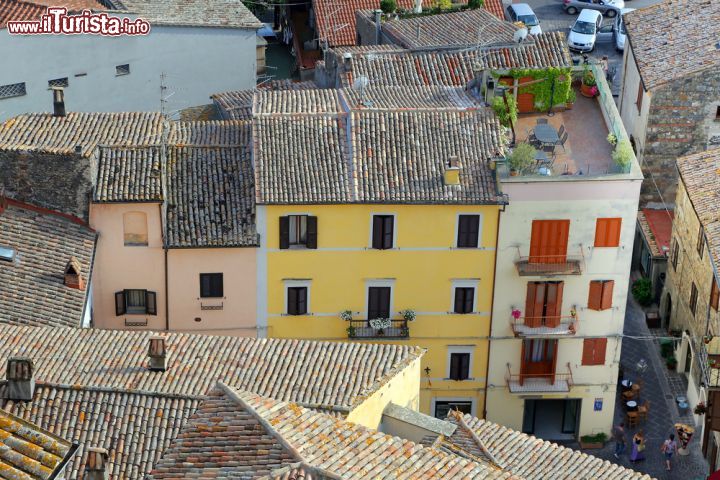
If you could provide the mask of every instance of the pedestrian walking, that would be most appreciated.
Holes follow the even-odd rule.
[[[645,448],[645,440],[643,431],[639,430],[633,437],[632,449],[630,456],[630,461],[634,463],[646,459],[643,452]]]
[[[668,439],[662,444],[661,450],[665,456],[666,464],[666,470],[671,471],[671,460],[674,453],[677,453],[678,446],[676,441],[674,440],[675,436],[674,434],[670,434]]]
[[[615,441],[615,451],[614,456],[619,459],[621,454],[625,451],[626,445],[626,435],[624,426],[626,425],[622,422],[613,428],[613,437]]]

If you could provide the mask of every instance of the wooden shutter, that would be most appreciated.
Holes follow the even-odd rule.
[[[708,421],[709,425],[705,427],[712,429],[710,430],[720,431],[720,391],[713,391],[715,390],[709,392],[710,396],[710,400],[708,404],[708,413],[707,411],[709,417]]]
[[[612,305],[612,300],[614,285],[614,280],[610,280],[606,281],[602,281],[601,307],[601,310],[611,309]]]
[[[459,353],[460,361],[460,365],[459,380],[465,380],[470,377],[469,373],[470,367],[470,353]]]
[[[704,226],[700,225],[698,233],[698,236],[696,248],[699,256],[702,260],[704,249],[704,238],[703,227]]]
[[[597,247],[618,247],[619,244],[622,220],[621,218],[598,218],[596,221],[596,230],[594,246]]]
[[[306,221],[306,248],[311,249],[317,249],[318,222],[316,216],[307,216]]]
[[[479,215],[459,215],[458,234],[458,239],[457,246],[465,248],[477,248],[479,241],[478,237],[479,235]]]
[[[636,100],[636,105],[638,109],[639,113],[642,109],[642,104],[644,92],[642,81],[639,83],[638,90]]]
[[[530,263],[564,263],[566,260],[570,220],[534,220],[532,224],[532,228],[530,250]]]
[[[527,326],[532,328],[540,326],[540,318],[542,314],[542,307],[536,312],[536,299],[539,289],[542,290],[541,296],[544,296],[544,289],[541,283],[537,282],[528,282],[527,287],[525,314],[525,319],[524,324]]]
[[[284,216],[279,218],[279,249],[289,249],[289,238],[290,220],[288,216]]]
[[[455,288],[455,292],[454,313],[465,313],[464,308],[465,301],[464,296],[465,293],[463,288]]]
[[[605,361],[607,344],[607,338],[595,338],[593,339],[585,339],[583,343],[582,361],[582,365],[588,366],[597,365],[604,365]]]
[[[295,289],[297,293],[296,295],[297,299],[296,308],[296,314],[301,315],[307,314],[308,309],[307,308],[307,287],[299,287]]]
[[[389,318],[390,314],[389,310],[391,287],[369,287],[368,314],[368,319],[381,318]]]
[[[450,379],[459,380],[460,374],[460,359],[458,354],[450,354]]]
[[[383,225],[383,217],[376,214],[373,218],[372,246],[372,248],[377,249],[382,249],[383,242],[382,244],[383,237],[382,233]]]
[[[607,338],[595,338],[594,355],[594,365],[604,365],[605,363],[606,352],[607,344]]]
[[[145,291],[146,313],[149,315],[157,315],[156,296],[156,292],[150,291]]]
[[[124,315],[126,312],[125,295],[123,291],[115,292],[115,300],[116,316]]]
[[[547,291],[546,296],[545,317],[544,321],[545,325],[551,328],[557,327],[560,323],[562,303],[563,286],[563,282],[551,282],[546,284]]]
[[[298,293],[296,287],[289,287],[287,290],[287,314],[292,315],[298,315]]]
[[[711,279],[712,287],[711,285],[710,305],[714,310],[718,311],[719,306],[720,294],[720,290],[714,276],[713,275]]]
[[[200,274],[200,297],[210,297],[211,287],[210,276],[206,274]]]
[[[384,249],[389,249],[393,248],[394,220],[393,216],[383,216],[383,227],[382,231],[383,235],[383,240],[382,244]]]
[[[692,282],[691,285],[691,293],[689,307],[694,316],[696,313],[697,305],[698,291],[696,286],[694,282]]]
[[[673,270],[677,271],[677,266],[679,254],[679,245],[676,239],[674,242],[671,262],[673,266]]]
[[[379,299],[380,303],[379,307],[380,316],[383,318],[390,318],[391,314],[390,313],[390,299],[391,287],[380,287],[380,292]]]
[[[464,292],[464,313],[471,313],[473,310],[474,304],[473,306],[474,300],[474,288],[466,287],[468,288],[463,288]]]
[[[603,288],[602,281],[595,280],[590,282],[589,294],[588,303],[588,308],[596,311],[602,310],[602,304]]]

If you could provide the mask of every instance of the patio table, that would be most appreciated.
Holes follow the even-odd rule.
[[[538,141],[544,144],[548,144],[555,145],[559,140],[558,132],[552,125],[548,124],[537,124],[534,129],[534,134]]]
[[[627,411],[630,412],[632,412],[637,411],[638,407],[637,402],[633,400],[626,402]]]
[[[633,385],[632,381],[628,379],[625,379],[621,381],[621,383],[623,390],[629,390],[632,386]]]

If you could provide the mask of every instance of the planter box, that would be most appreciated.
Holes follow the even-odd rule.
[[[648,328],[660,328],[660,319],[659,312],[653,311],[648,311],[650,312],[646,312],[646,323]]]
[[[581,449],[600,449],[604,448],[604,443],[602,442],[585,442],[581,440],[580,445]]]

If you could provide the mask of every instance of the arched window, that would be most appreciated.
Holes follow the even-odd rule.
[[[142,212],[128,212],[123,215],[124,239],[124,246],[148,246],[147,221],[147,215]]]

